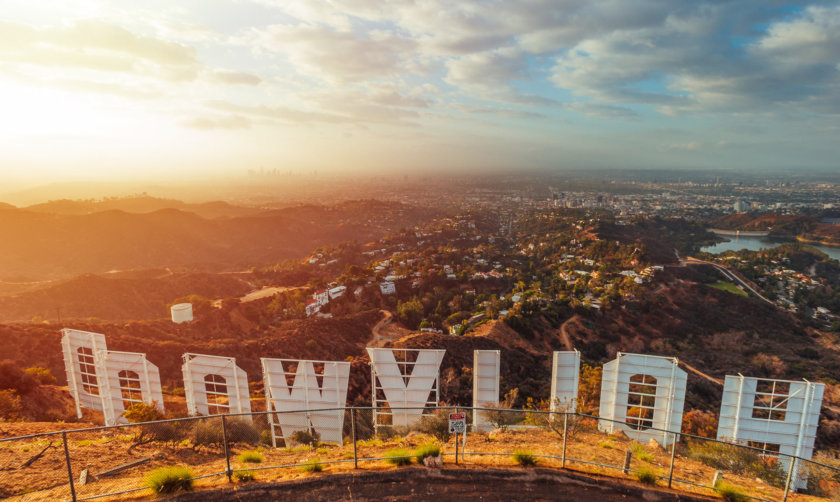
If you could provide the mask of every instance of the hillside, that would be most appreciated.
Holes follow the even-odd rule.
[[[754,213],[750,212],[727,215],[708,221],[709,227],[730,230],[759,231],[769,231],[771,236],[782,238],[795,238],[805,241],[823,243],[833,245],[840,245],[840,225],[820,222],[818,218],[801,215],[784,215],[776,213]]]
[[[0,296],[0,321],[7,322],[41,319],[57,320],[59,316],[63,319],[95,318],[114,321],[143,320],[165,318],[169,316],[168,306],[176,299],[190,295],[196,295],[210,299],[242,296],[253,288],[241,275],[198,273],[173,273],[166,270],[153,270],[146,274],[140,272],[97,275],[87,274],[40,289],[11,296]]]
[[[21,209],[33,212],[49,214],[66,215],[82,215],[114,210],[130,213],[148,213],[166,209],[175,209],[196,214],[204,218],[210,219],[224,217],[240,217],[262,213],[261,209],[235,206],[222,201],[214,201],[196,204],[187,203],[178,200],[158,198],[147,196],[131,196],[129,197],[117,197],[101,199],[77,200],[63,199],[27,206]],[[0,205],[0,210],[4,206]]]
[[[335,206],[305,206],[265,212],[256,215],[212,220],[177,209],[164,209],[149,213],[137,214],[116,210],[80,215],[49,214],[20,209],[0,210],[0,280],[18,282],[65,278],[87,273],[102,273],[113,270],[171,267],[194,271],[235,271],[305,256],[318,246],[352,240],[363,242],[378,237],[399,226],[428,217],[428,212],[394,203],[368,202],[345,202]]]

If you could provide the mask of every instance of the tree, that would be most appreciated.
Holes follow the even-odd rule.
[[[406,302],[399,302],[397,308],[397,314],[400,322],[410,329],[416,330],[423,318],[423,305],[416,297]]]

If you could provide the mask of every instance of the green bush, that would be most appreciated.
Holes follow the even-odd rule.
[[[715,486],[715,490],[722,499],[728,502],[747,502],[750,498],[739,490],[738,487],[725,481],[721,481]]]
[[[260,463],[264,460],[264,456],[260,453],[256,451],[246,451],[241,453],[238,458],[240,463]]]
[[[319,458],[315,457],[308,462],[304,464],[299,468],[301,472],[309,473],[313,473],[322,472],[324,468],[324,464],[321,463]]]
[[[520,465],[526,467],[532,467],[537,465],[537,459],[535,455],[531,451],[516,449],[512,455],[513,459]]]
[[[440,456],[441,450],[440,446],[435,444],[427,444],[419,447],[415,450],[414,455],[418,463],[422,464],[426,457],[436,457]]]
[[[237,471],[233,473],[233,477],[236,481],[241,482],[246,482],[255,480],[256,478],[254,471],[248,470],[243,470],[241,471]]]
[[[631,444],[631,451],[634,457],[638,459],[646,462],[651,463],[655,461],[655,456],[646,450],[643,445],[637,443]]]
[[[385,454],[386,460],[387,462],[397,466],[402,466],[411,464],[412,455],[407,449],[399,448],[397,449],[393,449],[389,451]]]
[[[191,491],[193,488],[193,474],[188,468],[181,466],[173,466],[156,469],[149,474],[146,479],[146,484],[154,493],[159,495],[170,494],[180,491]]]
[[[658,475],[652,470],[646,467],[642,467],[637,470],[636,475],[637,480],[646,485],[655,486],[658,480]]]

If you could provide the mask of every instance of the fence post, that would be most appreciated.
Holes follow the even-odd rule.
[[[790,457],[790,466],[788,471],[786,480],[784,493],[783,497],[782,502],[786,502],[791,488],[792,477],[796,462],[797,458],[795,457]]]
[[[566,458],[567,433],[568,429],[568,412],[564,412],[563,438],[563,442],[561,462],[561,468],[565,468]]]
[[[70,456],[67,441],[67,436],[66,431],[62,431],[62,441],[64,450],[67,469],[68,474],[72,500],[74,502],[76,502],[77,498],[75,490]]]
[[[458,465],[458,434],[457,430],[456,430],[454,438],[455,438],[455,465]],[[455,411],[456,414],[458,412],[458,408],[456,406]]]
[[[675,463],[675,459],[677,444],[677,433],[673,433],[672,439],[672,443],[671,448],[672,448],[671,455],[669,471],[668,484],[668,488],[671,488],[672,484],[674,468]]]
[[[221,417],[223,433],[223,445],[226,462],[226,469],[225,473],[228,478],[229,482],[233,483],[232,482],[232,473],[230,465],[230,459],[228,443],[228,438],[226,424],[226,419],[224,414]]]
[[[356,407],[351,408],[351,430],[353,446],[354,465],[354,469],[358,469],[357,443],[357,435],[355,415],[356,415]]]

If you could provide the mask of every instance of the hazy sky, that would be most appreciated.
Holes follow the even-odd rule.
[[[81,177],[174,176],[255,169],[326,170],[485,167],[825,167],[837,166],[840,110],[840,5],[834,2],[595,0],[462,1],[438,0],[1,0],[0,11],[0,183],[29,178],[44,181]]]

